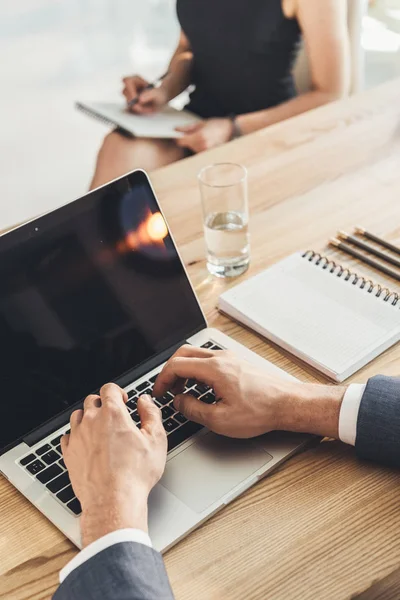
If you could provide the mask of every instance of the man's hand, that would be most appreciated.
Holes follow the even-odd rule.
[[[123,78],[123,85],[124,83],[123,93],[128,103],[137,97],[139,97],[138,102],[133,105],[130,109],[133,113],[140,114],[151,114],[160,111],[168,102],[169,98],[166,90],[162,85],[158,87],[150,89],[146,89],[149,84],[150,83],[138,75]]]
[[[100,396],[90,395],[85,399],[84,409],[75,411],[70,417],[71,433],[61,438],[62,451],[74,490],[82,506],[81,528],[83,546],[87,545],[96,539],[112,531],[123,528],[137,528],[147,531],[147,501],[149,493],[161,477],[165,467],[167,448],[167,441],[159,410],[148,396],[142,396],[138,402],[138,410],[141,420],[140,430],[132,420],[125,405],[127,399],[126,393],[114,384],[106,384],[100,391]]]
[[[231,437],[242,438],[254,437],[272,430],[284,430],[313,433],[326,436],[337,437],[339,414],[345,388],[341,387],[306,384],[279,378],[257,369],[229,352],[208,350],[187,345],[180,348],[167,363],[156,381],[153,392],[154,396],[162,396],[168,389],[177,394],[174,402],[176,409],[183,413],[188,419],[202,424],[217,433]],[[218,403],[211,405],[205,404],[188,393],[182,394],[184,382],[191,377],[214,388]]]
[[[178,138],[176,142],[178,146],[187,148],[196,153],[204,151],[223,144],[231,140],[233,132],[233,124],[231,119],[227,118],[214,118],[182,127],[177,128],[176,130],[185,134],[182,138]]]

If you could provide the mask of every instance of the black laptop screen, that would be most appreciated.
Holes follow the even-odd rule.
[[[204,326],[204,320],[156,201],[144,173],[136,172],[59,209],[0,238],[0,329],[1,351],[0,374],[0,449],[7,447],[46,421],[65,410],[108,381],[113,380],[182,340]]]

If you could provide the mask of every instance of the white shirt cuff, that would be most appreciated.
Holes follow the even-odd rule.
[[[357,425],[358,415],[362,397],[364,393],[366,385],[364,384],[351,384],[346,391],[342,403],[339,418],[339,439],[343,442],[354,446],[356,442]]]
[[[82,550],[60,571],[59,576],[60,584],[75,569],[94,556],[98,553],[115,544],[123,542],[134,542],[143,544],[152,548],[152,544],[149,535],[141,530],[128,528],[112,532],[96,540]]]

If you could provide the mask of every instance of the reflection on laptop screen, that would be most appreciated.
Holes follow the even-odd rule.
[[[114,379],[204,327],[204,320],[155,199],[143,173],[136,172],[7,235],[0,239],[0,337],[2,346],[0,374],[0,449],[5,447],[83,398],[106,382]]]

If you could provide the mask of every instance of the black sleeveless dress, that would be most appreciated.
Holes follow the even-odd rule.
[[[281,0],[177,0],[177,13],[180,24],[191,45],[194,57],[192,83],[196,86],[190,97],[190,102],[187,108],[204,118],[227,116],[231,114],[242,114],[272,107],[289,99],[296,94],[292,74],[292,68],[297,52],[301,35],[299,25],[295,19],[287,19],[282,10]]]

